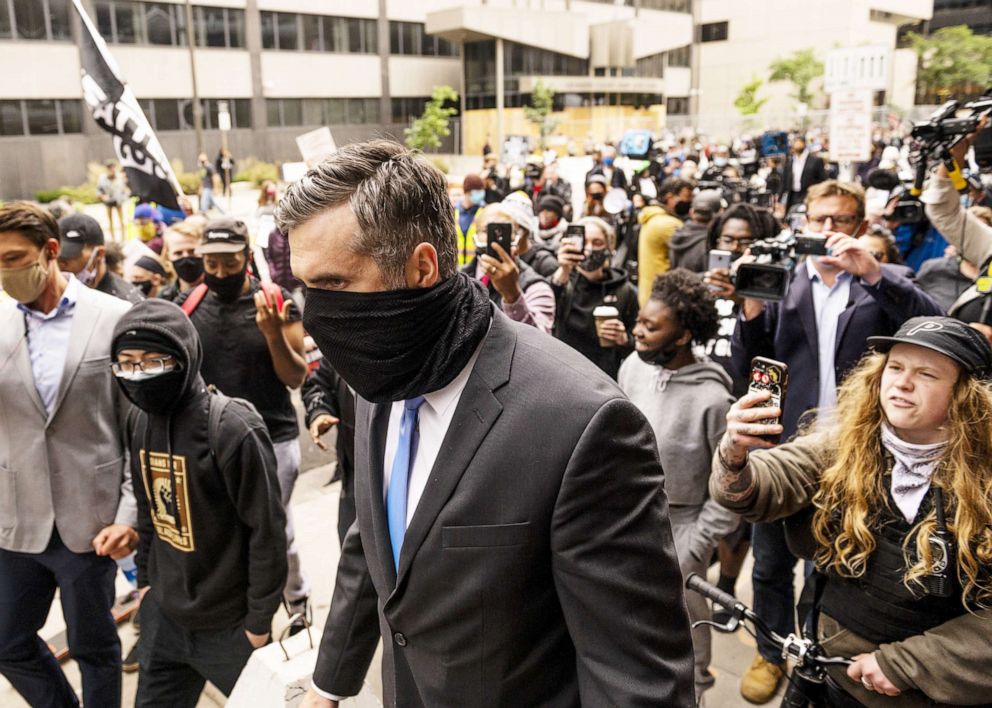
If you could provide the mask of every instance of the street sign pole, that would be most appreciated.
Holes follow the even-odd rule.
[[[224,183],[226,187],[228,202],[228,209],[231,209],[233,192],[232,185],[231,163],[228,145],[228,134],[231,128],[231,118],[229,110],[229,102],[221,99],[218,103],[218,127],[221,133],[222,161],[221,165],[224,172]]]

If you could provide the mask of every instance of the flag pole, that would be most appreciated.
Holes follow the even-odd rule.
[[[186,20],[186,35],[190,61],[190,71],[193,103],[192,109],[198,154],[205,153],[203,133],[202,108],[198,94],[195,61],[193,14],[191,0],[186,0],[185,6]]]

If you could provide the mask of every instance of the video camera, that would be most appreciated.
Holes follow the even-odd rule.
[[[958,100],[950,100],[933,113],[928,120],[916,123],[911,132],[917,154],[916,177],[912,190],[913,197],[921,193],[928,165],[932,161],[943,162],[955,187],[960,192],[967,191],[967,183],[949,150],[965,136],[976,131],[982,116],[992,112],[992,87],[977,100],[966,103],[962,106]],[[976,162],[984,169],[992,167],[992,124],[979,135],[974,145]],[[957,117],[960,110],[971,110],[970,114],[965,117]]]
[[[697,185],[700,190],[717,190],[721,192],[725,201],[730,205],[738,203],[746,203],[758,207],[771,208],[775,195],[770,191],[763,189],[754,189],[747,180],[719,176],[715,179],[698,181]]]
[[[753,242],[750,247],[751,254],[758,259],[754,262],[741,264],[737,270],[735,280],[736,294],[745,297],[769,301],[781,301],[787,293],[790,279],[790,274],[797,262],[797,257],[804,255],[829,255],[825,237],[799,233],[786,229],[773,238]]]

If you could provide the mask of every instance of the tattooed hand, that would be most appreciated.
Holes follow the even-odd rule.
[[[760,405],[770,399],[771,394],[767,391],[746,394],[732,406],[727,415],[727,429],[720,443],[718,451],[721,464],[715,480],[722,493],[733,502],[744,498],[752,491],[753,479],[750,470],[746,465],[749,448],[774,448],[774,443],[761,436],[772,436],[780,434],[784,428],[779,424],[768,425],[762,421],[781,416],[781,410],[776,407],[765,407]]]

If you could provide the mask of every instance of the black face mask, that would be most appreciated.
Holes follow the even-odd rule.
[[[603,201],[605,198],[605,193],[601,192],[594,193],[590,193],[589,198],[593,201]]]
[[[244,287],[245,279],[245,269],[240,271],[223,277],[219,277],[208,273],[204,273],[204,282],[211,291],[215,293],[220,300],[224,302],[233,302],[238,299]]]
[[[171,261],[173,266],[180,279],[188,283],[192,283],[199,279],[203,272],[203,261],[202,257],[192,256],[188,256]]]
[[[582,263],[578,267],[587,272],[593,272],[604,266],[611,257],[611,253],[609,249],[593,249]]]
[[[119,377],[115,378],[127,397],[141,410],[154,414],[166,414],[173,410],[182,398],[184,393],[185,372],[180,368],[143,380],[130,380]]]
[[[636,350],[638,357],[646,363],[659,366],[664,366],[671,362],[678,354],[681,348],[675,342],[682,336],[683,332],[679,332],[678,334],[658,348],[653,350],[647,351]]]
[[[303,324],[333,368],[361,396],[372,403],[384,403],[409,399],[441,389],[452,381],[463,369],[488,331],[491,317],[491,307],[488,294],[481,284],[460,273],[430,288],[363,293],[307,289]]]
[[[148,297],[151,291],[154,283],[150,280],[144,280],[146,281],[136,282],[132,283],[132,285],[139,289],[146,298]]]
[[[691,209],[691,202],[685,201],[680,201],[675,204],[674,211],[675,215],[681,217],[687,217]]]

